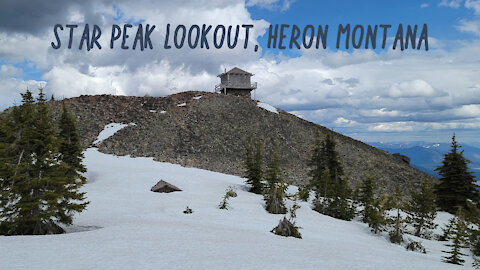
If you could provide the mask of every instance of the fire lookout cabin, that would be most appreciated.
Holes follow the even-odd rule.
[[[254,74],[247,72],[236,67],[227,72],[218,75],[217,77],[220,77],[221,83],[215,86],[215,92],[220,93],[229,94],[238,96],[242,96],[251,97],[251,91],[257,88],[257,82],[252,83],[251,78]]]

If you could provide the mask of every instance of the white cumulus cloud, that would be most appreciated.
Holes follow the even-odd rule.
[[[393,122],[391,123],[380,123],[369,127],[369,130],[373,131],[390,132],[408,131],[412,131],[414,127],[410,124],[406,122]]]

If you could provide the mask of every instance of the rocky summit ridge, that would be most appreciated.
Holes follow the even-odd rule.
[[[337,143],[337,148],[346,173],[350,177],[351,185],[355,187],[364,174],[375,176],[381,188],[387,191],[397,186],[407,190],[417,186],[426,174],[412,167],[403,159],[303,119],[279,109],[275,113],[258,106],[257,102],[248,98],[209,92],[190,91],[170,95],[165,97],[143,97],[106,95],[82,96],[63,100],[76,121],[83,148],[89,147],[103,128],[110,123],[136,123],[121,130],[97,146],[101,152],[119,155],[129,155],[133,157],[152,157],[158,161],[174,163],[189,167],[193,167],[242,176],[244,171],[242,164],[245,152],[245,145],[249,135],[261,139],[265,147],[265,156],[268,161],[277,143],[280,148],[282,159],[282,165],[289,183],[303,184],[308,182],[308,168],[306,164],[312,153],[316,130],[323,137],[330,133]],[[58,119],[63,105],[60,101],[51,101],[49,103],[53,117]]]

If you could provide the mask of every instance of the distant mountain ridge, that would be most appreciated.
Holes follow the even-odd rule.
[[[370,142],[368,144],[393,154],[394,153],[399,153],[408,157],[411,159],[411,165],[435,177],[439,177],[435,169],[440,166],[443,159],[443,155],[449,151],[451,144],[449,143],[429,143],[419,141],[421,142],[400,142],[392,143]],[[480,147],[468,144],[463,144],[459,142],[461,148],[459,149],[464,151],[464,156],[470,161],[469,168],[474,174],[477,180],[480,180]]]
[[[318,130],[321,137],[331,134],[337,143],[337,149],[352,186],[356,186],[364,174],[376,176],[380,187],[385,190],[392,190],[396,186],[400,186],[407,190],[416,187],[426,174],[410,166],[404,161],[388,153],[356,140],[334,132],[324,127],[304,120],[282,110],[269,108],[248,98],[207,92],[190,91],[163,97],[141,97],[102,95],[94,96],[82,96],[64,100],[71,113],[75,116],[82,143],[85,148],[91,145],[99,133],[109,123],[135,124],[124,128],[98,145],[101,152],[119,155],[128,155],[140,157],[153,157],[155,160],[242,176],[245,172],[242,163],[244,158],[245,144],[249,135],[261,139],[265,148],[265,158],[268,162],[276,144],[280,147],[283,167],[288,181],[292,183],[301,184],[309,181],[307,162],[313,150],[315,134]],[[59,117],[62,108],[60,100],[49,102],[53,117]]]

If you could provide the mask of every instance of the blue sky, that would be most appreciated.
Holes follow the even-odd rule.
[[[46,92],[57,97],[70,97],[88,94],[144,95],[161,96],[188,90],[211,91],[218,82],[217,73],[236,66],[254,73],[259,86],[255,93],[256,98],[308,120],[325,126],[357,139],[365,141],[417,141],[448,142],[455,131],[460,142],[477,142],[480,131],[480,0],[380,1],[246,0],[227,1],[189,0],[151,2],[147,0],[81,1],[52,0],[44,3],[25,1],[1,2],[0,20],[0,108],[5,108],[20,100],[19,92],[44,86]],[[257,44],[261,47],[258,52],[241,48],[213,50],[163,49],[163,35],[167,22],[173,26],[198,24],[225,25],[251,24],[255,26],[249,40],[249,49]],[[329,25],[328,49],[290,50],[267,49],[267,31],[270,24],[296,24],[302,28],[306,25]],[[335,49],[337,25],[350,24],[372,25],[391,24],[387,48],[372,50]],[[75,23],[81,29],[86,23],[99,25],[104,33],[100,42],[104,48],[100,50],[83,51],[51,48],[50,42],[54,40],[53,25]],[[153,39],[156,49],[142,51],[107,49],[111,24],[142,23],[156,24],[158,31]],[[399,23],[409,25],[428,25],[430,51],[420,50],[392,51],[391,44]],[[377,47],[382,33],[378,30]]]
[[[254,19],[264,19],[273,24],[296,24],[302,28],[308,24],[317,25],[319,24],[323,25],[328,24],[334,31],[338,24],[348,24],[355,25],[360,24],[365,26],[370,25],[388,24],[395,26],[401,23],[405,26],[418,24],[420,26],[426,23],[429,27],[429,35],[438,39],[455,41],[458,40],[471,40],[475,37],[470,34],[457,31],[456,26],[462,18],[474,17],[474,10],[465,8],[461,5],[457,8],[453,8],[446,5],[441,5],[441,1],[330,1],[301,0],[293,2],[288,10],[283,10],[279,7],[256,5],[248,8]],[[336,32],[333,32],[328,46],[333,49],[335,45]],[[266,34],[258,40],[263,47],[266,48],[267,38]],[[390,36],[394,36],[394,30],[390,30]],[[454,43],[449,46],[455,46]]]

